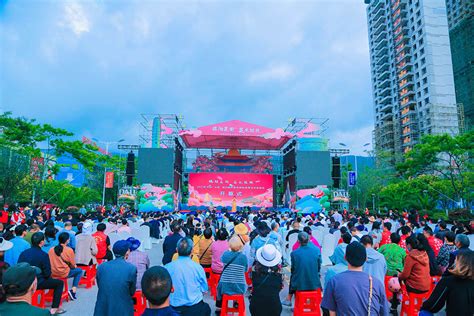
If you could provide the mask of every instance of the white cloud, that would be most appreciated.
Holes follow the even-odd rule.
[[[366,155],[365,150],[371,151],[373,147],[372,142],[372,137],[373,125],[371,124],[363,127],[350,130],[338,130],[333,133],[329,136],[331,143],[331,148],[346,148],[350,150],[350,154],[361,155]],[[346,147],[339,145],[340,142],[348,146]],[[367,146],[363,145],[369,143],[371,144]]]
[[[248,80],[250,83],[254,83],[272,81],[285,81],[289,79],[294,76],[295,72],[296,72],[293,66],[288,64],[275,64],[268,66],[265,68],[254,71],[248,76]]]
[[[85,33],[90,31],[91,24],[83,8],[79,3],[74,2],[70,2],[64,5],[64,19],[61,24],[62,25],[71,29],[77,36],[81,36],[82,33]]]

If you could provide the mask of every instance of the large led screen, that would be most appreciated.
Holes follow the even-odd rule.
[[[236,173],[189,173],[189,196],[188,205],[197,205],[232,206],[233,204],[237,206],[248,206],[273,207],[273,176],[268,174]]]

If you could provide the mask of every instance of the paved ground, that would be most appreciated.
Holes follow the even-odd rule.
[[[82,316],[93,315],[94,308],[97,295],[97,288],[95,285],[92,289],[78,288],[78,298],[76,301],[65,303],[63,306],[67,311],[66,315],[77,316]],[[161,243],[157,244],[153,244],[153,249],[147,251],[150,257],[151,263],[153,265],[161,265],[162,251]],[[285,288],[281,291],[280,296],[283,301],[288,292],[289,271],[285,271]],[[215,305],[213,298],[206,294],[204,299],[211,307],[212,311],[212,315],[214,315]],[[292,315],[292,310],[287,307],[283,307],[282,315],[286,316],[288,315]],[[326,271],[326,267],[323,267],[321,272],[323,280]],[[248,309],[248,301],[246,301],[247,311],[247,315],[251,315]],[[443,316],[446,314],[444,313],[438,313],[439,316]]]

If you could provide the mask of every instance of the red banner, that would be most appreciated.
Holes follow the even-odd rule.
[[[114,184],[114,173],[112,172],[106,172],[105,187],[106,188],[113,188]]]
[[[258,206],[269,207],[273,205],[273,176],[269,174],[231,173],[190,173],[189,178],[189,196],[188,205],[214,205],[231,206],[234,204],[238,206]]]

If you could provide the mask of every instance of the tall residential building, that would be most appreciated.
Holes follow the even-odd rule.
[[[445,0],[366,0],[367,12],[375,122],[374,136],[376,150],[389,151],[398,162],[403,158],[403,154],[412,149],[424,134],[438,134],[447,133],[453,135],[459,132],[457,107],[456,103],[446,11]]]
[[[449,30],[454,78],[457,103],[463,106],[465,117],[464,128],[469,129],[474,128],[474,0],[446,0],[446,6]]]

